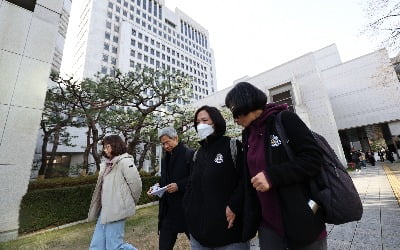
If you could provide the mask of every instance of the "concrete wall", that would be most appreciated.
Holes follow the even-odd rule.
[[[40,119],[54,51],[57,29],[63,2],[62,0],[47,1],[43,0],[38,0],[33,12],[10,3],[4,0],[0,0],[0,59],[0,185],[0,241],[16,238],[19,225],[18,221],[20,202],[27,189]]]
[[[388,56],[386,50],[380,50],[366,55],[321,72],[325,85],[328,90],[330,101],[331,101],[338,129],[344,129],[399,120],[400,118],[400,85],[392,65]]]
[[[334,44],[317,51],[306,54],[255,76],[246,78],[247,81],[253,84],[268,94],[270,90],[287,83],[291,83],[295,111],[310,128],[324,136],[333,148],[344,164],[345,160],[335,120],[335,118],[327,90],[324,85],[320,69],[326,69],[341,64],[340,57],[335,44]],[[227,88],[194,104],[195,106],[208,105],[222,106],[226,95],[230,88]]]

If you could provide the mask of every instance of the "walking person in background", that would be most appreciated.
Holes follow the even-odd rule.
[[[371,150],[368,155],[369,155],[368,160],[369,158],[369,163],[373,166],[375,166],[376,160],[374,154],[373,150],[372,152]]]
[[[360,158],[360,164],[365,170],[366,168],[366,156],[364,152],[360,151],[359,150]]]
[[[193,154],[193,150],[192,150],[179,141],[178,135],[175,129],[171,127],[167,127],[160,130],[158,136],[165,153],[162,158],[161,163],[161,178],[160,187],[167,187],[166,191],[162,196],[159,202],[159,221],[158,225],[159,239],[159,250],[172,250],[176,241],[178,233],[185,233],[189,239],[186,222],[183,213],[182,201],[190,171]],[[150,189],[147,193],[151,196]]]
[[[136,248],[128,243],[124,243],[125,219],[135,214],[136,206],[141,194],[142,188],[142,182],[136,167],[132,156],[128,154],[126,145],[119,135],[111,135],[105,137],[102,142],[104,155],[107,159],[101,166],[96,186],[93,194],[88,216],[88,221],[94,221],[98,217],[89,250],[107,250],[114,249],[135,250]]]
[[[249,250],[250,246],[248,240],[250,239],[242,239],[242,211],[243,191],[241,179],[243,170],[241,145],[239,141],[230,138],[224,135],[226,131],[226,123],[218,108],[208,106],[204,106],[195,111],[194,122],[194,126],[200,139],[200,147],[194,156],[194,161],[191,175],[188,184],[184,199],[184,204],[185,214],[190,234],[190,242],[192,250]],[[236,150],[231,150],[233,146]]]
[[[378,151],[378,156],[380,157],[380,161],[383,162],[384,162],[385,159],[384,158],[385,151],[382,147],[382,149]]]
[[[355,166],[356,172],[361,172],[361,168],[360,155],[359,151],[358,151],[353,148],[352,149],[351,153],[352,161],[353,162]]]
[[[388,148],[385,150],[385,155],[387,160],[388,160],[392,163],[394,162],[394,158],[392,150],[391,152]]]
[[[225,100],[225,104],[231,111],[236,123],[244,128],[242,135],[245,168],[248,170],[246,179],[250,181],[257,194],[262,214],[261,225],[258,230],[259,241],[261,250],[272,249],[301,249],[306,250],[327,249],[327,234],[321,209],[317,209],[316,204],[310,204],[309,180],[320,172],[322,160],[322,154],[311,132],[296,114],[287,111],[287,104],[281,105],[271,103],[267,104],[267,98],[264,92],[247,82],[242,82],[235,85],[228,93]],[[290,160],[278,135],[275,125],[275,117],[278,112],[282,112],[282,123],[287,135],[288,143],[295,156],[295,161]],[[244,214],[254,212],[245,210]]]

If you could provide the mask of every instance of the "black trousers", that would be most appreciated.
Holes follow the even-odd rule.
[[[175,231],[167,228],[162,228],[160,229],[159,242],[159,250],[173,250],[173,248],[177,238],[178,232]],[[187,232],[185,232],[185,233],[189,240],[189,233]]]

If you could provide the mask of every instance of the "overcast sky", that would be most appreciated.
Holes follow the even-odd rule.
[[[218,91],[232,85],[233,81],[246,75],[253,76],[312,51],[318,50],[331,44],[336,43],[343,62],[353,59],[378,49],[378,43],[370,38],[360,35],[362,29],[367,23],[364,10],[363,0],[238,0],[165,0],[165,5],[173,11],[177,7],[209,31],[210,39],[210,45],[214,51]]]

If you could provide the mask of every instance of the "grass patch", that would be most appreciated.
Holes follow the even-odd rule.
[[[34,235],[28,235],[13,241],[0,243],[0,250],[27,250],[46,249],[73,250],[88,249],[94,229],[96,223],[92,222],[93,223],[85,223],[62,229],[42,233]],[[157,232],[158,212],[158,205],[155,205],[137,210],[137,213],[132,217],[127,220],[125,231],[125,240],[141,250],[154,250],[158,249],[158,236]],[[190,248],[189,242],[184,234],[179,234],[177,242],[174,249],[182,250]]]

